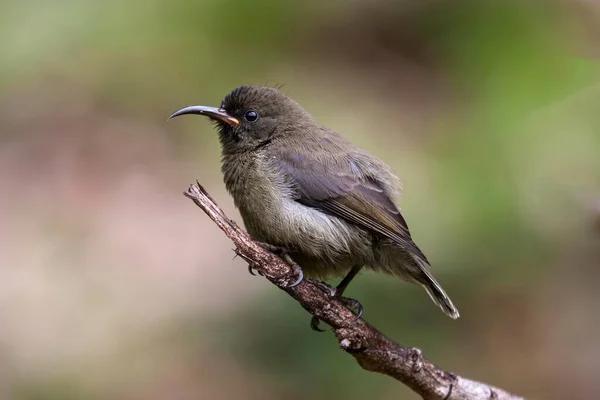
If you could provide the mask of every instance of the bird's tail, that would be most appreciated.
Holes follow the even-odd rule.
[[[422,285],[434,303],[447,315],[453,319],[457,319],[460,315],[458,310],[454,305],[449,296],[445,292],[439,283],[435,279],[428,270],[426,265],[422,265],[419,262],[420,272],[421,272],[417,278],[418,283]]]

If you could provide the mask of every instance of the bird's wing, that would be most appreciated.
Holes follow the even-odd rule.
[[[336,216],[370,231],[387,237],[424,262],[429,264],[426,257],[412,240],[406,221],[396,206],[383,189],[383,185],[379,182],[377,178],[364,173],[358,163],[352,162],[351,157],[337,156],[331,165],[331,158],[328,159],[329,165],[318,159],[314,152],[301,156],[291,150],[278,157],[276,161],[279,167],[288,178],[295,189],[296,201],[304,205],[315,208],[332,215]]]

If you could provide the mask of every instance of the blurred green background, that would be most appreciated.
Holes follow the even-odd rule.
[[[432,262],[434,272],[462,313],[456,322],[444,316],[418,287],[365,271],[350,287],[347,295],[360,299],[365,308],[365,318],[400,343],[416,347],[445,369],[537,399],[592,399],[600,395],[600,294],[600,85],[597,60],[600,37],[600,8],[595,2],[579,0],[304,1],[186,0],[62,1],[4,0],[0,5],[0,183],[0,399],[413,399],[417,397],[393,379],[365,372],[337,347],[334,335],[311,333],[308,315],[291,299],[260,278],[251,278],[242,259],[233,260],[232,245],[204,214],[180,194],[197,178],[231,216],[240,221],[220,178],[218,139],[211,125],[199,118],[165,121],[173,110],[191,104],[218,105],[227,92],[242,84],[279,85],[324,123],[390,163],[403,180],[405,192],[400,203],[416,240]]]

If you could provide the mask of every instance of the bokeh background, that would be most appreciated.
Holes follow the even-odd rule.
[[[333,335],[311,333],[308,315],[295,302],[259,277],[250,277],[242,260],[233,258],[231,242],[181,193],[197,178],[232,217],[240,219],[221,181],[218,140],[212,126],[202,118],[165,119],[175,109],[191,104],[218,105],[225,94],[240,84],[279,85],[324,123],[390,163],[403,180],[405,191],[401,203],[414,236],[432,262],[434,271],[462,313],[456,322],[445,317],[418,287],[367,272],[351,285],[348,294],[363,302],[366,319],[399,342],[420,348],[443,368],[537,399],[592,399],[600,394],[600,293],[600,85],[597,60],[600,43],[600,3],[589,0],[276,1],[268,0],[149,0],[64,1],[4,0],[0,5],[0,335],[0,399],[378,399],[417,398],[393,379],[362,371],[352,359],[339,350]]]

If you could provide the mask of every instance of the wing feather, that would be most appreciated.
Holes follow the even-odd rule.
[[[328,214],[336,216],[370,231],[381,235],[391,240],[425,263],[429,264],[427,258],[412,240],[407,223],[394,203],[385,192],[382,183],[377,178],[366,173],[359,162],[353,162],[350,156],[336,157],[335,165],[326,165],[313,154],[302,155],[288,151],[276,160],[280,168],[290,180],[296,191],[296,201],[304,205],[318,209]]]

